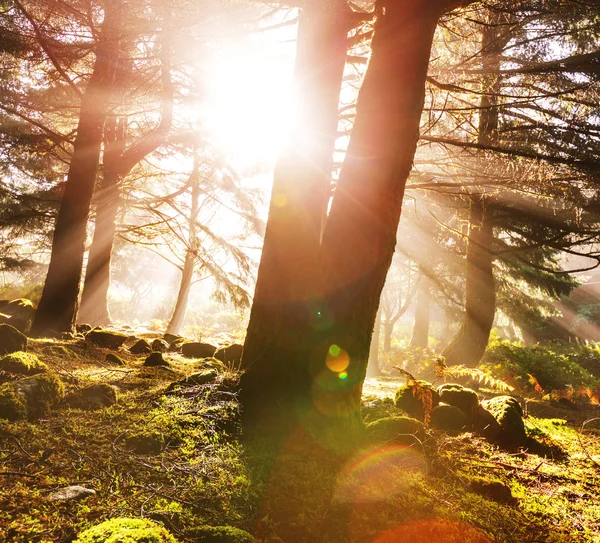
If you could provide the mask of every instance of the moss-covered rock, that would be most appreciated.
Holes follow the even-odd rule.
[[[15,393],[12,383],[6,383],[0,386],[0,419],[11,421],[26,419],[28,414],[26,401],[23,396]]]
[[[473,413],[472,424],[474,431],[483,436],[489,441],[494,442],[498,441],[501,437],[502,431],[500,425],[492,413],[485,409],[483,406],[479,405]]]
[[[394,400],[395,406],[411,416],[423,420],[426,411],[430,411],[439,404],[440,399],[438,394],[431,384],[425,381],[417,381],[416,383],[410,382],[396,390]]]
[[[226,364],[230,364],[237,369],[242,369],[241,366],[243,350],[243,345],[239,344],[233,344],[231,345],[225,346],[218,349],[214,354],[214,358]]]
[[[9,324],[0,324],[0,355],[8,354],[19,351],[27,351],[27,337],[21,332]]]
[[[151,367],[159,366],[164,367],[169,367],[170,365],[168,361],[164,360],[162,353],[158,352],[152,352],[145,360],[143,365]]]
[[[369,439],[378,442],[392,442],[407,445],[412,445],[424,440],[425,434],[425,429],[423,425],[420,421],[410,417],[395,416],[380,419],[372,422],[366,425],[366,434]]]
[[[88,410],[97,409],[110,406],[116,404],[118,400],[118,396],[116,388],[111,385],[102,383],[92,385],[71,393],[64,398],[64,403],[70,407],[75,408]]]
[[[195,540],[199,543],[255,543],[255,540],[253,536],[247,532],[231,526],[219,526],[211,527],[207,526],[194,529],[192,534]]]
[[[107,353],[105,357],[105,362],[106,362],[112,365],[123,366],[127,365],[126,364],[126,363],[122,358],[117,355],[113,353]]]
[[[30,419],[38,418],[46,414],[60,403],[64,395],[64,386],[57,376],[50,372],[46,372],[28,377],[12,383],[15,393],[23,397],[27,406],[27,417]]]
[[[146,354],[152,352],[152,348],[149,342],[145,339],[140,339],[130,347],[129,351],[133,354]]]
[[[28,376],[33,375],[47,371],[48,369],[47,365],[41,361],[37,356],[31,353],[20,351],[18,351],[13,353],[6,355],[0,359],[0,371],[5,371],[10,373]]]
[[[83,532],[77,538],[74,543],[178,543],[176,539],[163,527],[151,520],[145,519],[115,518],[106,521]]]
[[[218,373],[213,369],[207,369],[200,372],[194,373],[178,381],[171,383],[168,387],[166,391],[169,392],[178,388],[181,388],[197,386],[208,384],[213,382],[218,378]]]
[[[195,342],[191,342],[182,344],[181,349],[183,356],[190,358],[206,358],[211,357],[215,354],[216,348],[215,346],[207,343]]]
[[[456,436],[463,432],[467,431],[469,426],[469,419],[462,409],[455,406],[444,404],[440,404],[431,411],[430,422],[431,426],[450,435]]]
[[[0,322],[11,325],[23,333],[27,333],[30,329],[35,315],[35,309],[32,302],[30,300],[23,298],[19,298],[10,302],[1,309]]]
[[[451,406],[459,408],[471,419],[475,410],[476,410],[479,405],[479,398],[476,392],[459,384],[444,384],[438,387],[437,391],[440,397],[440,401]]]
[[[94,329],[86,335],[86,340],[101,347],[112,349],[117,349],[123,345],[129,336],[123,333],[99,329]]]
[[[488,400],[484,400],[481,405],[491,413],[499,424],[501,432],[497,439],[501,445],[510,446],[522,444],[526,441],[526,437],[523,419],[523,411],[519,403],[516,399],[509,396],[499,396]]]
[[[164,353],[168,351],[169,349],[169,344],[165,341],[159,338],[157,338],[152,341],[151,347],[152,351]]]

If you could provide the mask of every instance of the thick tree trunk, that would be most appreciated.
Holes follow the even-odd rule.
[[[382,318],[382,312],[379,308],[376,319],[371,342],[368,364],[367,371],[367,377],[377,377],[382,375],[379,363],[379,353]]]
[[[82,100],[79,122],[64,193],[58,215],[53,238],[51,258],[48,272],[32,329],[32,334],[40,336],[51,331],[66,332],[71,330],[76,315],[86,237],[87,220],[98,167],[104,125],[115,68],[119,42],[122,0],[108,0],[105,5],[105,16],[93,71]]]
[[[420,281],[415,312],[415,317],[412,335],[410,345],[416,347],[427,348],[429,335],[431,308],[431,282],[429,278],[423,274]]]
[[[268,222],[244,350],[244,366],[248,368],[242,378],[242,398],[248,419],[259,415],[254,408],[263,409],[265,397],[270,397],[273,403],[295,401],[293,389],[306,389],[306,373],[297,368],[305,362],[304,351],[306,338],[300,332],[305,328],[312,310],[308,294],[316,279],[316,264],[323,223],[330,195],[333,153],[337,132],[339,97],[347,53],[350,10],[343,0],[312,5],[301,12],[298,31],[295,82],[299,99],[297,125],[292,139],[283,150],[276,166]]]
[[[124,121],[119,121],[113,116],[107,120],[105,131],[104,173],[98,188],[98,195],[96,209],[96,218],[92,242],[89,253],[85,276],[80,308],[77,318],[79,322],[102,326],[110,324],[111,320],[108,308],[108,292],[110,285],[110,265],[116,230],[116,219],[120,205],[120,180],[117,168],[118,159],[123,151],[125,143],[125,126]]]
[[[465,319],[459,331],[443,353],[448,365],[463,364],[469,367],[473,367],[477,365],[486,349],[495,314],[495,287],[493,275],[493,255],[491,250],[493,241],[493,212],[486,204],[485,198],[474,196],[471,200],[470,217],[470,229],[467,250],[467,257]]]
[[[195,148],[194,153],[194,163],[192,172],[190,176],[189,181],[191,188],[191,206],[189,219],[188,244],[182,275],[179,292],[172,316],[168,325],[166,332],[170,334],[179,334],[184,322],[193,277],[199,242],[197,237],[196,222],[198,220],[200,192],[199,175],[200,159]]]
[[[394,327],[395,325],[395,321],[391,321],[387,320],[382,323],[384,332],[383,349],[384,352],[387,353],[391,352],[391,344]]]
[[[323,237],[319,266],[322,273],[320,313],[323,330],[318,331],[318,342],[310,359],[313,377],[312,400],[321,412],[334,418],[345,418],[352,425],[359,411],[372,331],[384,282],[393,256],[405,185],[410,172],[419,135],[419,124],[425,96],[425,83],[432,41],[439,14],[439,4],[419,0],[411,2],[379,2],[371,58],[358,98],[356,119],[346,157]],[[343,372],[332,371],[326,354],[333,344],[346,354],[350,363]]]

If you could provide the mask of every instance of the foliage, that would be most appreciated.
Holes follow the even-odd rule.
[[[80,534],[75,543],[177,543],[177,540],[164,528],[151,520],[145,519],[115,518],[104,522],[87,530]]]
[[[592,352],[588,348],[579,346],[557,345],[536,345],[529,347],[516,343],[505,341],[498,341],[489,345],[480,367],[495,378],[515,383],[522,391],[532,391],[537,382],[546,391],[563,389],[569,386],[576,387],[585,386],[594,389],[598,384],[598,380],[582,367],[578,361],[587,353]],[[534,382],[530,376],[535,377]]]
[[[427,425],[431,411],[439,402],[439,395],[433,386],[428,382],[415,379],[408,373],[408,382],[404,385],[396,390],[394,397],[394,402],[395,406],[410,415],[424,421],[426,426]]]

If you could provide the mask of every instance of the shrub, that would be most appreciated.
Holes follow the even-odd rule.
[[[520,344],[506,341],[498,341],[489,345],[480,367],[499,379],[513,379],[522,390],[533,390],[537,382],[542,389],[547,391],[562,389],[571,386],[575,387],[584,386],[593,388],[598,386],[598,380],[578,363],[581,353],[576,352],[582,348],[571,348],[563,346],[547,345],[538,345],[527,347]]]

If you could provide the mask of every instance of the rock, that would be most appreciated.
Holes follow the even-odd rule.
[[[181,352],[182,346],[188,342],[189,341],[182,337],[178,337],[171,342],[169,344],[169,350],[172,352]]]
[[[115,387],[107,384],[96,384],[89,386],[67,395],[64,399],[64,403],[70,407],[80,409],[89,410],[108,407],[117,403],[118,399],[117,391]]]
[[[35,315],[35,310],[31,301],[24,298],[20,298],[10,302],[2,308],[0,318],[0,323],[8,324],[14,327],[23,333],[27,333],[30,329]]]
[[[211,527],[207,526],[193,529],[192,533],[194,540],[203,543],[255,543],[255,538],[247,532],[231,526],[221,526]]]
[[[99,329],[94,329],[86,335],[86,340],[101,347],[112,349],[118,349],[128,339],[127,335],[121,333]]]
[[[468,430],[469,420],[463,410],[455,406],[444,404],[440,404],[431,411],[430,420],[431,426],[450,435],[455,436]]]
[[[170,344],[174,341],[179,339],[183,340],[184,339],[183,337],[176,334],[166,333],[163,336],[163,338],[166,342]]]
[[[492,413],[486,410],[483,406],[479,405],[473,413],[472,422],[473,430],[484,437],[489,441],[496,442],[500,439],[502,432],[500,425]]]
[[[165,528],[150,520],[146,519],[116,518],[108,520],[81,533],[73,543],[167,543],[179,543]]]
[[[113,365],[124,366],[126,365],[126,362],[121,358],[117,355],[113,353],[107,353],[105,357],[105,362],[106,362]]]
[[[208,384],[214,382],[218,376],[218,374],[215,370],[211,369],[209,370],[205,370],[200,372],[194,373],[178,381],[173,382],[167,387],[166,391],[169,392],[177,388],[197,386]]]
[[[7,324],[0,324],[0,355],[12,353],[18,351],[27,351],[27,337],[21,332],[12,326]]]
[[[522,444],[526,441],[526,437],[524,425],[522,418],[523,414],[522,408],[517,400],[509,396],[499,396],[488,400],[484,400],[481,405],[492,414],[500,426],[500,432],[498,436],[498,444],[505,446],[512,446]]]
[[[12,421],[28,418],[34,419],[44,415],[59,403],[64,393],[64,387],[58,378],[50,372],[45,372],[10,383],[6,383],[0,387],[0,417]]]
[[[220,348],[214,353],[214,357],[222,362],[231,366],[236,369],[242,369],[241,367],[243,350],[243,345],[239,344],[234,344]]]
[[[28,376],[33,375],[47,371],[48,369],[47,365],[44,363],[34,354],[21,351],[17,351],[7,355],[0,359],[0,370],[15,374]]]
[[[83,323],[81,324],[77,324],[75,328],[77,332],[85,335],[86,334],[92,330],[94,328],[89,324]]]
[[[49,494],[48,493],[47,499],[51,501],[67,501],[80,500],[97,494],[95,490],[86,488],[78,485],[74,485],[55,490]]]
[[[420,421],[410,417],[397,416],[393,417],[388,417],[376,420],[366,425],[366,433],[368,438],[374,441],[381,442],[391,442],[406,445],[410,445],[417,444],[423,440],[425,436],[425,429],[423,425]]]
[[[461,409],[470,420],[474,414],[473,413],[479,405],[479,398],[476,392],[459,384],[444,384],[438,387],[437,391],[440,397],[440,401],[451,406]]]
[[[499,503],[510,504],[514,504],[517,500],[513,496],[510,488],[506,485],[499,481],[494,481],[472,480],[469,485],[471,490],[475,493],[486,497]]]
[[[210,344],[193,342],[191,343],[183,343],[181,350],[183,356],[190,358],[206,358],[213,357],[216,351],[216,347]]]
[[[133,354],[146,354],[152,352],[152,348],[150,344],[147,340],[143,339],[139,339],[135,344],[130,347],[129,351]]]
[[[168,351],[169,347],[169,344],[165,341],[159,338],[157,338],[152,342],[151,347],[152,351],[164,353]]]
[[[153,367],[157,366],[168,367],[170,366],[169,362],[163,359],[162,353],[157,352],[153,352],[146,358],[143,365],[146,366]]]
[[[125,443],[125,447],[132,452],[138,454],[151,455],[155,455],[160,453],[164,447],[165,441],[163,435],[156,432],[147,431],[135,434],[128,437]]]
[[[395,406],[411,416],[423,420],[427,406],[429,411],[439,404],[439,395],[430,383],[423,381],[417,381],[417,383],[409,383],[397,389],[395,393],[394,402]]]

